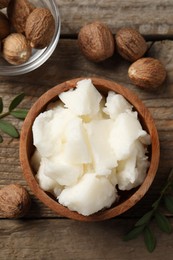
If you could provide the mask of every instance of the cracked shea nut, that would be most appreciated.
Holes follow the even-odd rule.
[[[133,62],[142,57],[145,53],[147,49],[147,44],[145,40],[141,34],[136,30],[132,28],[121,28],[117,33],[115,37],[116,41],[117,50],[120,55],[125,59],[130,61]]]
[[[1,12],[0,13],[0,39],[2,39],[6,37],[10,34],[10,26],[9,21],[5,14]]]
[[[32,4],[26,0],[11,0],[7,8],[7,11],[9,19],[14,28],[16,32],[20,33],[24,33],[25,29],[26,20],[29,15],[34,9],[35,8],[33,4]]]
[[[30,57],[32,51],[29,43],[25,36],[19,33],[13,33],[6,37],[3,42],[3,47],[2,54],[5,60],[9,62],[10,64],[17,65],[25,63]]]
[[[53,16],[50,11],[46,8],[37,8],[33,10],[33,11],[28,17],[26,22],[25,33],[27,38],[30,42],[31,47],[34,48],[40,49],[44,48],[49,45],[53,37],[55,30],[55,21]]]
[[[84,56],[90,60],[95,62],[99,62],[104,60],[112,56],[114,52],[114,48],[115,44],[114,39],[112,33],[108,27],[102,23],[98,21],[93,22],[82,27],[78,35],[78,41],[79,47],[84,55]]]
[[[9,218],[18,218],[23,216],[27,213],[29,209],[31,204],[31,200],[29,195],[26,189],[20,185],[16,184],[11,184],[6,186],[0,190],[0,211],[3,215],[4,217]]]
[[[154,89],[160,86],[164,81],[166,77],[166,71],[163,65],[158,59],[152,58],[141,58],[135,62],[129,67],[128,74],[133,84],[142,88],[148,89]]]

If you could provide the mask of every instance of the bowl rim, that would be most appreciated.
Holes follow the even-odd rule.
[[[60,16],[59,9],[55,0],[50,0],[49,3],[52,9],[50,10],[54,10],[55,27],[55,32],[53,37],[49,45],[43,49],[37,49],[37,52],[41,53],[34,59],[35,58],[31,56],[29,60],[26,62],[22,64],[18,65],[4,65],[6,66],[0,65],[0,76],[12,76],[21,75],[32,71],[38,68],[39,67],[51,56],[55,49],[58,43],[60,37],[61,27],[61,20]]]
[[[44,94],[40,96],[30,109],[22,127],[20,139],[20,148],[19,153],[21,166],[23,171],[23,174],[30,188],[33,192],[36,197],[40,200],[47,206],[55,212],[60,215],[71,219],[83,221],[100,221],[112,218],[120,215],[134,206],[145,195],[152,183],[155,177],[158,168],[160,156],[160,147],[158,133],[153,119],[147,107],[143,103],[141,99],[135,94],[130,90],[123,86],[113,81],[101,78],[93,77],[81,77],[72,79],[59,84],[45,92]],[[99,88],[104,88],[104,90],[108,91],[112,90],[116,93],[123,95],[134,107],[138,112],[142,118],[144,118],[147,123],[147,130],[151,137],[151,155],[150,166],[148,170],[147,175],[144,181],[132,195],[126,200],[121,203],[116,205],[112,208],[105,209],[89,216],[84,216],[76,212],[72,211],[60,204],[56,200],[52,198],[44,191],[40,187],[34,176],[34,171],[33,171],[29,161],[29,157],[27,148],[34,145],[30,143],[29,136],[32,136],[32,125],[34,121],[36,116],[52,101],[62,92],[70,89],[75,87],[78,81],[86,78],[90,78],[95,86],[99,91]]]

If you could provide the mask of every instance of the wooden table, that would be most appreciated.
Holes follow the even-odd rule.
[[[162,233],[153,223],[152,227],[157,238],[157,248],[152,254],[148,253],[144,245],[142,236],[129,242],[123,242],[122,237],[136,221],[142,215],[149,210],[152,203],[158,196],[161,188],[166,180],[170,170],[173,166],[173,40],[173,0],[108,0],[104,1],[88,0],[58,0],[62,22],[61,37],[58,46],[49,60],[38,69],[25,75],[12,77],[0,77],[0,95],[3,99],[6,110],[13,97],[20,93],[25,91],[26,97],[20,106],[29,109],[39,96],[51,87],[66,80],[82,76],[87,77],[95,76],[113,80],[132,90],[141,98],[152,114],[158,130],[161,147],[161,157],[156,179],[146,196],[132,209],[121,216],[104,222],[96,223],[83,223],[63,218],[57,215],[39,201],[31,192],[22,174],[19,159],[19,140],[10,138],[3,134],[4,141],[0,146],[0,187],[12,183],[18,183],[27,188],[31,195],[32,201],[32,206],[28,215],[20,220],[8,220],[1,217],[0,224],[0,260],[20,259],[47,260],[57,259],[64,260],[104,260],[149,259],[156,260],[163,259],[167,260],[172,259],[173,249],[173,234],[169,235]],[[131,26],[140,30],[147,40],[149,48],[147,55],[161,60],[167,69],[167,80],[161,88],[153,92],[148,92],[139,89],[131,84],[127,75],[129,63],[121,58],[116,54],[111,58],[99,64],[95,64],[85,59],[79,50],[77,43],[77,34],[82,25],[94,20],[100,20],[108,25],[115,35],[118,28],[125,26]],[[10,117],[8,118],[20,130],[23,123]],[[170,220],[173,225],[173,216],[169,215]]]

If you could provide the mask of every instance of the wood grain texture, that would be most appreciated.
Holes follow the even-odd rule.
[[[131,84],[127,74],[129,63],[121,58],[116,54],[108,60],[99,64],[96,64],[86,60],[80,52],[76,40],[65,40],[61,39],[57,48],[49,60],[38,69],[31,73],[22,76],[6,77],[0,77],[0,96],[3,97],[5,109],[7,109],[9,103],[15,95],[25,91],[26,97],[20,106],[29,109],[32,105],[44,92],[57,84],[72,78],[81,77],[89,77],[94,76],[109,79],[121,84],[135,92],[149,109],[155,121],[159,135],[161,147],[161,158],[158,172],[155,180],[147,195],[132,209],[123,215],[125,217],[139,216],[148,210],[151,204],[157,196],[173,165],[173,156],[172,152],[173,148],[173,76],[172,72],[173,62],[173,41],[154,42],[149,52],[149,55],[160,59],[165,65],[168,73],[165,84],[155,92],[147,92],[136,87]],[[19,161],[19,140],[12,139],[3,134],[4,141],[0,146],[0,186],[14,182],[22,184],[29,189],[26,182],[23,177]],[[48,217],[56,217],[56,214],[45,206],[32,195],[33,204],[30,212],[27,217],[31,218]],[[21,130],[22,122],[9,116],[9,120],[14,123],[17,128]],[[148,43],[149,47],[152,44]]]
[[[82,26],[86,24],[95,20],[100,20],[109,26],[114,34],[122,27],[130,26],[139,30],[142,34],[146,35],[167,36],[167,37],[173,33],[172,14],[173,4],[172,0],[156,0],[152,1],[148,0],[106,0],[107,1],[101,0],[98,1],[94,0],[88,0],[84,1],[78,0],[56,0],[57,4],[58,4],[62,22],[62,34],[77,34]]]
[[[20,260],[24,259],[31,260],[45,260],[49,259],[66,260],[126,260],[133,259],[156,260],[172,260],[172,235],[168,235],[163,233],[154,225],[151,227],[157,238],[157,248],[152,254],[148,253],[143,242],[143,236],[139,236],[137,239],[126,242],[122,241],[123,236],[129,229],[134,224],[134,220],[121,220],[117,219],[100,223],[85,223],[68,220],[45,219],[47,220],[12,221],[6,220],[1,220],[0,237],[0,260]],[[170,221],[173,225],[173,220]]]

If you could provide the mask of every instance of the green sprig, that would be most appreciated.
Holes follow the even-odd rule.
[[[4,106],[3,103],[2,97],[0,97],[0,130],[6,134],[7,134],[13,138],[17,138],[19,137],[19,133],[15,126],[9,122],[3,119],[10,115],[14,117],[19,119],[24,120],[26,116],[28,111],[24,109],[16,109],[18,105],[22,102],[26,94],[22,93],[18,95],[11,101],[11,102],[8,108],[8,111],[3,113]],[[3,141],[3,138],[1,134],[0,135],[0,143],[4,142]]]
[[[145,244],[147,249],[150,253],[154,251],[157,242],[153,232],[150,227],[150,225],[152,221],[156,221],[156,222],[158,226],[161,231],[170,234],[172,231],[172,227],[170,223],[168,218],[161,212],[159,208],[163,201],[163,204],[165,208],[168,212],[173,213],[173,197],[172,193],[173,189],[173,169],[172,169],[166,182],[158,198],[152,205],[150,210],[146,213],[138,220],[134,226],[124,237],[124,241],[128,241],[129,240],[134,239],[140,235],[143,234],[144,238],[144,242]]]

